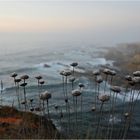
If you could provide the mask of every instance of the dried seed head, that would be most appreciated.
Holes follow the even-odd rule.
[[[28,75],[24,75],[20,77],[21,79],[25,80],[29,78],[29,76]]]
[[[135,82],[134,81],[130,81],[127,83],[131,86],[134,86],[135,84]]]
[[[47,100],[51,98],[51,93],[47,91],[44,92],[40,94],[40,99],[43,100]]]
[[[20,86],[24,87],[28,84],[27,83],[24,83],[20,84]]]
[[[70,77],[69,80],[70,82],[74,82],[75,81],[75,77]]]
[[[73,90],[72,93],[73,96],[80,96],[82,94],[80,90],[76,89],[77,90]]]
[[[61,111],[60,116],[60,118],[63,118],[63,113]]]
[[[11,77],[15,78],[18,74],[14,72],[14,73],[11,74]]]
[[[132,77],[130,75],[126,75],[125,78],[125,80],[130,81],[132,81]]]
[[[115,76],[116,74],[117,73],[113,70],[111,70],[110,73],[111,76]]]
[[[30,108],[30,111],[33,112],[34,110],[34,108]]]
[[[80,88],[86,87],[85,86],[85,85],[81,83],[78,84]]]
[[[41,108],[39,107],[35,107],[35,111],[41,111]]]
[[[38,82],[42,85],[46,82],[44,81],[43,81]]]
[[[100,77],[98,76],[96,80],[96,82],[100,84],[101,82],[102,84],[103,80],[101,76]]]
[[[92,111],[94,112],[96,109],[96,107],[94,105],[91,110]]]
[[[135,84],[140,84],[140,77],[133,77],[132,80]]]
[[[93,72],[93,76],[94,74],[95,76],[100,75],[100,70],[94,70]]]
[[[110,89],[115,92],[118,93],[122,92],[121,91],[121,88],[118,86],[111,86],[111,88]]]
[[[18,83],[22,80],[20,79],[15,79],[15,82]]]
[[[110,98],[110,96],[108,95],[102,95],[98,97],[99,100],[103,102],[105,102],[109,100]]]
[[[71,63],[73,64],[69,64],[73,67],[79,66],[78,65],[78,63],[76,62]]]
[[[104,74],[109,75],[112,73],[110,69],[107,68],[106,67],[103,71]]]
[[[60,75],[64,76],[64,70],[62,70],[61,72],[60,70]]]
[[[130,114],[127,112],[125,113],[124,114],[125,119],[126,118],[129,117]]]
[[[21,101],[22,106],[23,105],[27,103],[26,101]]]
[[[38,80],[42,79],[42,76],[39,75],[39,76],[34,77]]]
[[[65,102],[68,103],[68,98],[65,98]]]
[[[137,71],[133,72],[133,75],[139,77],[140,77],[140,71]]]
[[[56,111],[58,109],[58,105],[55,105],[54,109],[55,107]]]
[[[70,70],[65,70],[63,73],[64,76],[70,76],[72,74]]]
[[[33,102],[34,99],[30,99],[30,102]]]

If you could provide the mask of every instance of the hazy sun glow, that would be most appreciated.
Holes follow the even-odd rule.
[[[54,32],[58,33],[63,32],[68,34],[72,32],[73,34],[72,36],[79,33],[80,37],[82,34],[89,37],[89,34],[97,38],[101,37],[102,38],[107,38],[111,40],[111,38],[119,38],[121,39],[138,41],[140,34],[140,15],[139,17],[140,9],[140,1],[130,1],[124,0],[126,1],[101,0],[97,1],[93,0],[63,0],[0,0],[0,32],[38,32]]]
[[[54,31],[65,30],[63,31],[70,30],[84,30],[88,29],[95,30],[103,28],[110,28],[114,27],[119,29],[120,28],[124,27],[124,28],[128,27],[129,28],[133,26],[140,26],[140,18],[138,13],[140,13],[140,2],[134,2],[136,3],[128,2],[111,2],[105,1],[107,2],[99,1],[101,2],[93,1],[80,1],[62,1],[56,0],[58,1],[51,1],[53,2],[46,0],[42,1],[36,0],[35,1],[31,0],[30,1],[24,0],[19,1],[15,0],[6,1],[2,0],[0,0],[0,31],[4,32],[5,31],[46,31]]]

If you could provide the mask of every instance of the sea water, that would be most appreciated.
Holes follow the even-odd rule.
[[[83,105],[83,109],[81,113],[80,108],[80,99],[79,97],[77,109],[79,113],[78,114],[78,132],[77,132],[80,138],[93,138],[95,134],[94,132],[96,125],[95,119],[97,121],[96,115],[91,110],[94,103],[95,93],[96,92],[95,83],[84,74],[89,70],[91,71],[96,69],[102,65],[106,65],[113,66],[113,60],[106,60],[102,54],[102,53],[106,51],[105,48],[99,46],[91,43],[76,42],[64,41],[42,41],[38,40],[34,41],[26,40],[7,40],[0,41],[0,49],[1,47],[0,56],[0,80],[2,80],[4,87],[2,93],[2,99],[1,104],[6,105],[13,106],[18,108],[17,98],[16,93],[14,82],[10,75],[11,73],[16,72],[19,77],[26,73],[30,77],[27,81],[28,84],[26,88],[27,99],[34,99],[33,104],[34,108],[38,106],[38,94],[47,90],[52,93],[52,97],[49,101],[50,112],[51,118],[59,130],[65,132],[67,128],[68,120],[68,113],[66,113],[66,109],[63,94],[63,89],[62,78],[60,74],[59,74],[61,70],[68,69],[72,70],[72,67],[69,65],[73,62],[78,62],[78,67],[74,70],[79,73],[81,76],[76,77],[74,84],[74,89],[77,89],[79,83],[83,83],[85,86],[82,91]],[[68,82],[68,95],[70,107],[70,114],[71,128],[73,131],[75,124],[75,115],[74,110],[73,99],[71,93],[72,88],[70,82]],[[124,106],[123,100],[124,94],[118,95],[117,102],[117,112],[114,119],[114,122],[119,125],[121,124],[122,118],[120,115]],[[136,107],[133,120],[133,125],[135,125],[132,130],[134,134],[138,137],[136,132],[140,130],[139,112],[138,107]],[[45,83],[42,88],[38,92],[37,81],[34,77],[41,74]],[[104,109],[106,117],[102,118],[102,122],[106,124],[111,122],[111,116],[108,116],[108,107],[109,106],[105,105]],[[60,124],[60,110],[57,112],[55,109],[56,104],[60,107],[63,113],[63,117]],[[20,100],[23,100],[23,90],[20,86]],[[104,86],[105,82],[103,82],[100,88],[100,92],[103,93]],[[127,104],[129,100],[129,92],[128,92],[126,100],[125,104]],[[110,85],[108,83],[106,91],[109,94]],[[75,133],[74,135],[73,132],[69,131],[69,135],[77,137]],[[137,95],[136,93],[135,97],[136,99]],[[23,105],[21,109],[24,109]],[[137,101],[137,106],[139,103]],[[34,112],[39,114],[39,112]]]

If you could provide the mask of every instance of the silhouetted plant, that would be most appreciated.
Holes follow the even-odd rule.
[[[74,68],[79,65],[78,64],[77,62],[72,62],[74,63],[70,64],[73,68],[73,77],[74,75]]]
[[[50,92],[46,91],[40,94],[40,98],[43,102],[43,110],[45,114],[45,108],[44,103],[46,100],[47,104],[47,107],[48,117],[50,120],[49,107],[49,99],[52,97]]]
[[[23,87],[24,93],[24,101],[21,103],[25,105],[25,112],[27,108],[27,104],[26,93],[26,88],[25,88],[27,84],[28,83],[23,83],[19,85],[22,87]]]
[[[2,100],[4,99],[2,99],[3,87],[3,81],[1,79],[1,96],[0,101],[1,99],[1,106],[2,104]]]
[[[97,84],[96,79],[97,81],[97,76],[101,75],[100,74],[100,70],[96,70],[92,72],[94,73],[93,74],[95,79],[94,80],[95,86],[95,90],[94,95],[95,93],[94,97],[94,101],[95,99],[94,103],[95,109],[96,107],[96,103],[97,99],[96,101],[97,97],[97,92],[98,88],[97,90]]]
[[[15,79],[16,90],[18,103],[18,107],[20,108],[20,92],[19,85],[20,87],[19,83],[21,82],[21,79]]]
[[[97,98],[101,101],[101,105],[99,111],[99,115],[98,119],[97,126],[95,134],[95,138],[98,138],[98,133],[100,132],[98,132],[100,127],[100,123],[102,114],[103,106],[105,102],[109,101],[110,97],[111,96],[104,94],[106,95],[102,95]]]
[[[111,86],[110,90],[112,90],[114,92],[113,96],[112,107],[111,111],[112,110],[111,112],[112,116],[113,121],[112,119],[112,125],[111,123],[112,126],[111,127],[110,138],[112,138],[112,135],[114,127],[114,123],[115,113],[114,115],[115,111],[115,106],[117,98],[118,93],[122,92],[121,91],[121,88],[117,86]]]
[[[75,103],[75,107],[76,119],[76,127],[77,139],[78,137],[78,129],[77,116],[77,97],[81,95],[82,94],[81,91],[76,89],[77,90],[73,90],[72,93],[73,97],[75,97],[75,101],[74,105]]]
[[[72,86],[72,91],[74,89],[74,85],[75,77],[70,77],[69,80],[71,82]]]

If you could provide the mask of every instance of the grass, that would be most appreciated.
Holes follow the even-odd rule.
[[[59,132],[57,130],[54,125],[53,125],[51,121],[49,121],[44,117],[36,115],[30,112],[24,112],[18,111],[14,108],[8,107],[9,106],[4,106],[0,108],[0,139],[21,139],[21,138],[30,139],[38,138],[39,139],[50,139],[59,138],[60,136]]]

